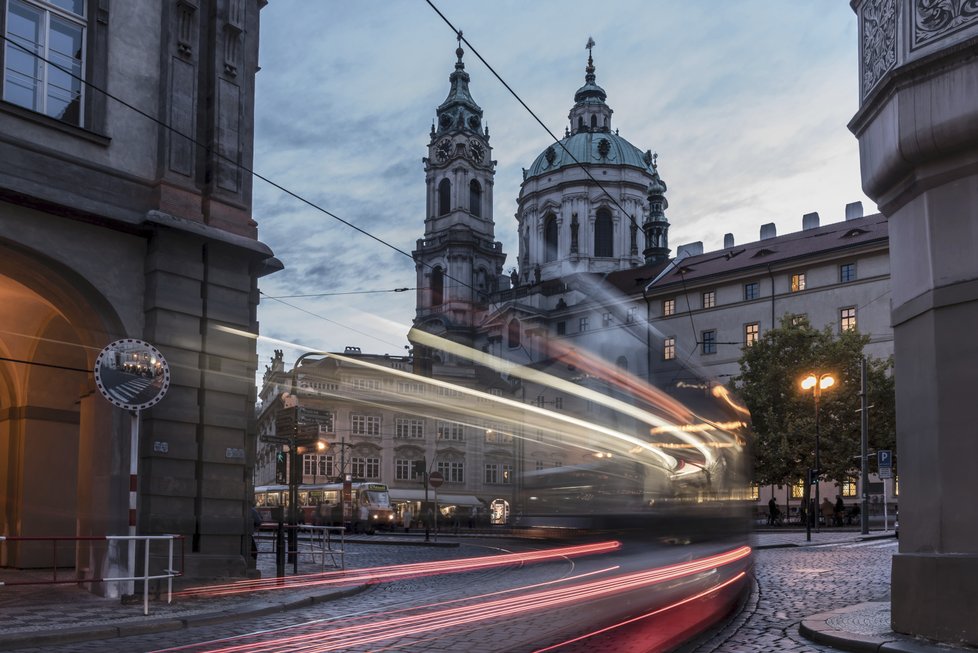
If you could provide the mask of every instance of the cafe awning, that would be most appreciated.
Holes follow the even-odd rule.
[[[428,500],[433,501],[437,498],[439,505],[449,505],[482,507],[486,505],[479,498],[473,495],[466,495],[437,493],[431,489],[428,492]],[[393,501],[424,501],[426,492],[422,489],[407,489],[389,488],[389,492],[390,496]]]

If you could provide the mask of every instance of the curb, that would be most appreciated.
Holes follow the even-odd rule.
[[[15,650],[21,648],[76,643],[174,631],[232,622],[237,620],[258,617],[284,612],[355,595],[367,589],[371,585],[365,584],[324,594],[308,596],[289,601],[277,602],[257,602],[230,610],[179,617],[168,617],[113,626],[84,626],[53,631],[13,633],[0,636],[0,651]]]
[[[791,542],[752,546],[753,550],[763,550],[783,548],[794,548],[824,546],[831,546],[848,543],[855,541],[863,542],[868,541],[888,539],[897,537],[895,533],[886,533],[884,534],[868,535],[864,536],[860,535],[852,540],[842,540],[830,542],[803,542],[799,543]]]

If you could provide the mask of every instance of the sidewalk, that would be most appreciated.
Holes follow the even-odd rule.
[[[73,585],[0,586],[0,611],[5,617],[0,623],[0,651],[172,631],[257,617],[352,595],[363,590],[367,585],[329,589],[292,589],[269,593],[205,599],[181,599],[169,605],[163,599],[151,597],[149,617],[142,614],[142,601],[124,605],[117,599],[103,599]],[[801,634],[814,641],[842,650],[898,653],[977,652],[973,649],[941,646],[891,632],[889,626],[889,604],[884,602],[846,606],[805,619],[800,626]],[[873,531],[865,537],[856,530],[823,530],[806,542],[805,530],[780,529],[755,533],[751,538],[755,549],[826,546],[895,537],[893,532]],[[347,556],[347,569],[374,566],[379,562],[369,551],[384,549],[373,545],[427,546],[422,537],[412,534],[352,538],[346,543],[359,553]],[[263,578],[275,577],[274,556],[260,556],[259,567]],[[426,549],[444,556],[457,541],[442,534],[439,543]],[[319,566],[303,561],[299,573],[319,572]]]
[[[976,649],[968,647],[955,647],[893,632],[890,623],[890,602],[867,602],[837,608],[827,612],[813,615],[803,620],[799,626],[799,633],[809,640],[841,650],[859,653],[976,653]],[[858,529],[823,528],[818,532],[813,532],[809,543],[804,528],[760,530],[754,534],[754,549],[763,549],[798,547],[813,547],[894,538],[897,534],[892,530],[871,530],[868,535],[862,535]]]

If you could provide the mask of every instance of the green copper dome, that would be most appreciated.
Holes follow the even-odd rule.
[[[609,132],[588,132],[578,132],[563,139],[557,144],[550,146],[536,158],[525,174],[525,179],[551,173],[566,167],[576,165],[575,160],[586,165],[621,165],[634,167],[652,174],[651,154],[642,151],[617,134]]]

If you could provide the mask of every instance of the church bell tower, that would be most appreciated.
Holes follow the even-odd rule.
[[[447,98],[436,110],[436,119],[431,129],[427,155],[423,160],[426,177],[426,209],[424,237],[418,240],[413,256],[417,273],[417,299],[414,326],[468,346],[473,345],[475,330],[487,311],[490,294],[497,290],[505,259],[501,243],[495,240],[492,193],[496,161],[492,161],[489,130],[483,123],[483,111],[469,93],[470,76],[465,70],[460,32],[455,68],[449,77],[450,89]],[[415,371],[430,374],[433,361],[430,355],[415,347]]]

